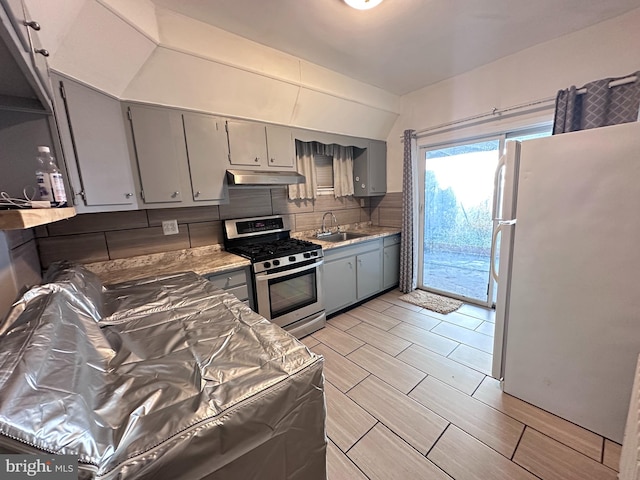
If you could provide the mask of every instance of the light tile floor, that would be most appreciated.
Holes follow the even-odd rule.
[[[424,479],[489,480],[615,480],[621,446],[502,392],[497,381],[489,377],[494,316],[492,311],[466,304],[450,315],[442,315],[399,301],[400,292],[392,291],[329,320],[326,328],[302,340],[308,347],[325,358],[328,452],[328,480],[375,479],[393,480]]]

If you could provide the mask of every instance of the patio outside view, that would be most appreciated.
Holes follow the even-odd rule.
[[[426,155],[425,183],[424,258],[423,286],[486,302],[489,278],[494,180],[494,175],[498,160],[499,139],[484,142],[429,151]]]

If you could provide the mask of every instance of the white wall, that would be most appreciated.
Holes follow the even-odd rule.
[[[42,42],[52,53],[49,62],[52,69],[121,99],[145,102],[342,134],[384,140],[397,118],[400,101],[398,96],[287,54],[190,18],[157,7],[149,0],[69,0],[58,12],[52,6],[51,0],[26,0],[30,10],[43,19]]]
[[[458,76],[401,97],[400,115],[387,139],[388,144],[388,192],[402,192],[402,144],[400,139],[405,129],[419,130],[475,115],[490,112],[494,107],[504,108],[536,100],[555,96],[558,90],[574,85],[580,86],[592,80],[609,77],[619,77],[640,70],[640,58],[638,50],[640,43],[640,8],[626,14],[560,38],[535,46]],[[471,137],[488,128],[485,124],[481,127],[473,127],[448,134],[449,139]],[[441,141],[446,137],[441,135],[437,138],[419,139],[419,144],[429,144]],[[500,122],[494,129],[503,129],[505,124],[515,124],[518,120],[511,119]],[[541,120],[541,115],[532,116],[532,121]],[[552,110],[543,117],[552,118]]]

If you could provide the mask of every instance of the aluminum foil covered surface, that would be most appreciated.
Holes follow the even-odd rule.
[[[324,479],[326,475],[322,358],[310,352],[301,342],[193,272],[169,275],[104,287],[93,274],[79,266],[57,264],[45,275],[45,284],[31,289],[17,302],[0,328],[0,446],[17,453],[41,451],[78,456],[83,476],[90,478],[219,479],[226,478]]]

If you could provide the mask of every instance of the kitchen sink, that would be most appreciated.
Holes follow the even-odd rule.
[[[319,240],[329,242],[340,242],[355,239],[362,238],[368,236],[368,234],[351,232],[347,231],[348,232],[338,232],[327,235],[323,235],[321,234],[315,237]]]

